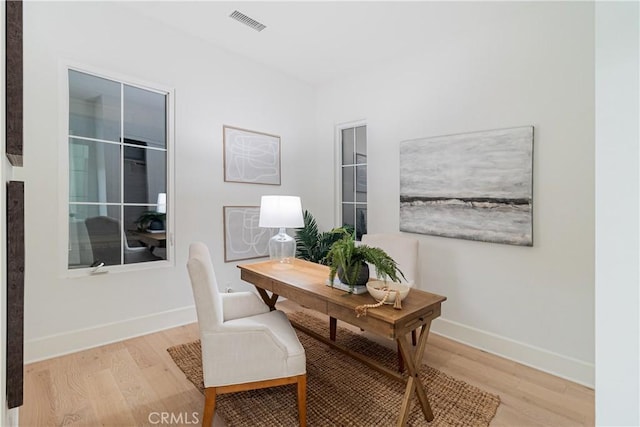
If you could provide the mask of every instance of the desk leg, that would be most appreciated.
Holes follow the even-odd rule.
[[[430,320],[422,328],[415,352],[413,351],[405,335],[397,338],[398,344],[405,362],[405,366],[408,372],[408,377],[405,392],[401,406],[401,409],[397,424],[398,427],[402,427],[406,426],[411,406],[412,397],[416,392],[423,413],[427,421],[432,421],[434,417],[424,386],[421,381],[419,375],[419,370],[425,349],[430,327]]]
[[[256,287],[257,290],[259,294],[263,300],[269,307],[271,311],[275,310],[275,305],[277,301],[279,295],[275,294],[273,294],[269,296],[266,290],[262,289],[263,288]]]
[[[330,339],[331,341],[335,341],[336,339],[337,325],[337,319],[333,317],[330,317],[329,319],[330,333]]]

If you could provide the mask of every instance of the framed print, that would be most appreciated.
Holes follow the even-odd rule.
[[[23,4],[22,0],[4,1],[5,7],[5,40],[6,46],[5,53],[6,69],[5,84],[6,104],[5,119],[6,126],[5,131],[6,141],[5,152],[12,166],[23,166],[23,38]]]
[[[25,225],[24,182],[16,181],[9,181],[6,188],[6,250],[6,276],[7,280],[6,295],[7,320],[6,333],[6,381],[7,389],[6,400],[8,409],[22,406],[23,402],[24,378],[24,302],[25,262]]]
[[[268,255],[268,243],[275,229],[263,228],[258,227],[260,206],[223,206],[224,235],[224,256],[225,262],[264,257]]]
[[[425,138],[402,142],[400,146],[400,231],[523,246],[533,246],[533,192],[533,126],[522,127]]]
[[[223,130],[224,160],[224,181],[229,182],[252,183],[258,184],[281,185],[280,156],[280,136],[237,128],[224,125]]]

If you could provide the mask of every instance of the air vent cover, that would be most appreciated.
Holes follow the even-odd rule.
[[[252,28],[257,31],[261,31],[267,27],[265,25],[249,17],[242,13],[236,10],[228,16],[232,17],[231,18],[236,20]]]

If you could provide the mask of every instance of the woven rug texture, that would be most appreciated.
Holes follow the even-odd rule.
[[[393,426],[397,421],[405,385],[366,366],[360,362],[297,330],[298,336],[306,351],[307,367],[307,423],[310,427],[343,426]],[[495,414],[500,403],[499,396],[491,394],[423,364],[420,371],[420,376],[426,388],[435,419],[430,423],[425,420],[414,395],[408,426],[436,427],[447,426],[488,426]],[[229,426],[297,426],[298,422],[296,388],[295,384],[258,390],[219,395],[217,399],[216,412]],[[337,340],[340,344],[377,360],[389,368],[397,369],[397,357],[396,352],[344,328],[338,327]],[[203,387],[200,341],[178,345],[167,349],[174,361],[192,383],[203,393]],[[291,319],[328,337],[328,322],[303,313],[288,314]]]

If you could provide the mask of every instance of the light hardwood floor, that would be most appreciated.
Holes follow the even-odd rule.
[[[200,417],[204,398],[175,365],[166,351],[168,347],[198,339],[198,324],[192,324],[28,365],[25,370],[24,403],[20,410],[20,425],[26,427],[73,425],[78,426],[128,426],[179,425],[192,426]],[[594,426],[594,391],[582,386],[441,337],[431,333],[423,362],[450,375],[500,396],[502,402],[491,426]],[[277,305],[284,311],[302,310],[296,304],[286,301]],[[216,415],[214,427],[224,427],[224,423]],[[371,336],[378,341],[393,348],[394,343]],[[339,321],[339,326],[347,326]]]

